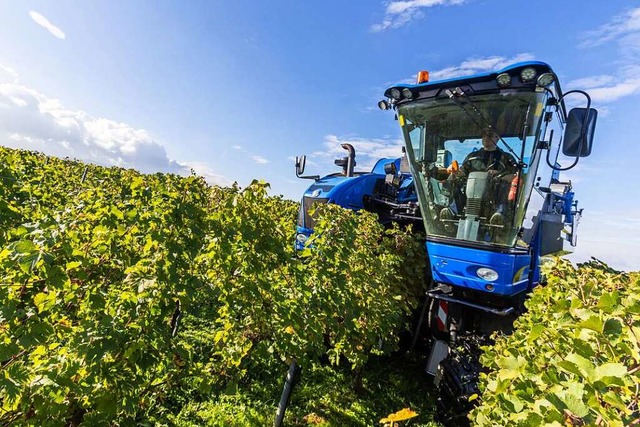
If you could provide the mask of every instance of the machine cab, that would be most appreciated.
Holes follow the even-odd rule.
[[[473,96],[473,110],[469,113],[449,99],[435,99],[430,102],[416,103],[400,109],[399,118],[404,125],[403,132],[408,144],[408,152],[422,191],[422,207],[424,221],[430,236],[456,240],[463,244],[474,243],[510,247],[517,245],[518,234],[523,221],[531,185],[526,185],[536,179],[536,169],[531,167],[538,130],[546,97],[545,93],[526,92],[522,93],[493,93]]]
[[[380,102],[381,108],[394,107],[402,131],[425,226],[434,280],[477,290],[495,292],[506,295],[524,291],[534,279],[528,272],[536,270],[541,234],[546,211],[550,202],[549,187],[558,182],[557,160],[563,128],[569,128],[571,114],[566,113],[562,93],[554,73],[547,64],[540,62],[514,64],[498,72],[448,80],[390,87],[385,93],[389,100]],[[577,155],[586,155],[590,151],[596,112],[587,108],[587,120],[582,114],[578,137],[565,131],[565,151],[576,151],[576,141],[580,140]]]

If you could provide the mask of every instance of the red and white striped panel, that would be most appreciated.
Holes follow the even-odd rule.
[[[448,314],[448,302],[446,301],[441,300],[438,302],[438,306],[437,319],[438,329],[441,331],[446,331],[447,318]]]

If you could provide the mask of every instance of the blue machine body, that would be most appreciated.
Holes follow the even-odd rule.
[[[397,171],[401,169],[401,158],[380,158],[370,172],[356,172],[349,177],[339,173],[330,174],[314,181],[303,194],[296,229],[296,249],[300,250],[304,248],[304,242],[313,232],[314,219],[309,211],[314,203],[327,203],[336,204],[344,208],[356,211],[365,209],[365,199],[375,193],[376,187],[386,178],[385,165],[393,163]],[[413,180],[410,173],[405,172],[398,175],[401,186],[395,198],[403,203],[417,201],[417,197],[413,188]]]
[[[454,246],[446,244],[433,242],[427,242],[426,244],[431,263],[433,280],[442,283],[451,284],[477,291],[487,292],[487,285],[491,285],[491,293],[503,296],[511,296],[527,290],[530,284],[529,282],[532,257],[530,254],[518,254],[504,253]],[[476,272],[481,268],[489,268],[497,272],[498,278],[491,281],[480,278]]]

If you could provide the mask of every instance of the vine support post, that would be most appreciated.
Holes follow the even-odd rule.
[[[292,392],[296,382],[301,369],[297,364],[296,358],[293,358],[288,370],[283,390],[276,414],[273,426],[276,427],[281,427],[290,398]]]

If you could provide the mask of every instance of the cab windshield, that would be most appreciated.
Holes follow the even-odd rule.
[[[423,218],[429,236],[512,247],[516,244],[518,232],[523,221],[527,203],[536,171],[531,166],[543,109],[545,94],[513,91],[450,99],[431,99],[398,106],[398,117],[403,130],[408,156],[413,170]]]

